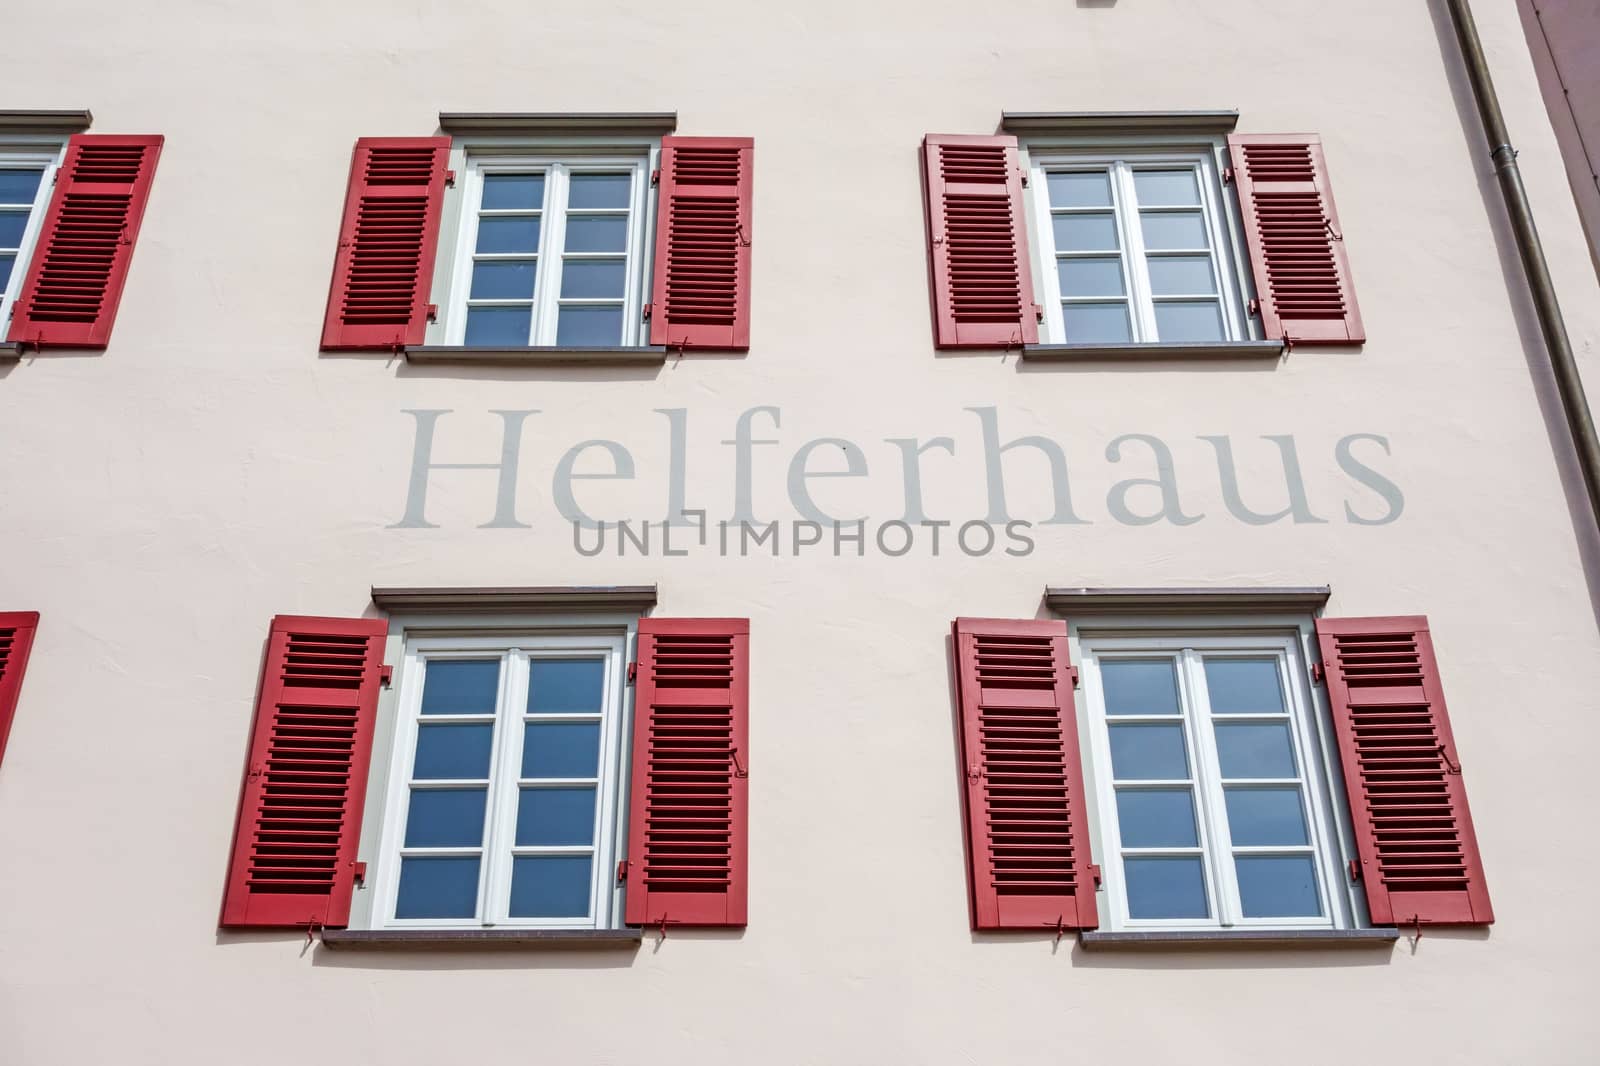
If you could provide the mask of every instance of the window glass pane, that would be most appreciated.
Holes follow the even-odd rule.
[[[482,210],[538,210],[543,206],[545,180],[543,174],[486,174],[484,178]]]
[[[1129,848],[1160,847],[1198,847],[1198,838],[1192,794],[1188,789],[1118,789],[1116,793],[1119,825],[1122,845]]]
[[[1135,170],[1134,175],[1136,195],[1141,206],[1186,206],[1200,204],[1199,192],[1194,171],[1190,169],[1176,170]]]
[[[1171,659],[1148,660],[1117,660],[1100,661],[1100,673],[1108,715],[1179,715],[1180,711],[1174,663]]]
[[[1053,207],[1086,207],[1111,206],[1112,200],[1108,174],[1103,172],[1081,172],[1051,173],[1046,176],[1050,202]]]
[[[451,779],[480,780],[488,779],[494,727],[492,723],[456,724],[425,723],[419,727],[413,774],[414,779],[431,780]]]
[[[35,202],[43,171],[39,169],[19,169],[5,168],[0,170],[0,204],[20,204],[31,205]]]
[[[1109,728],[1114,777],[1119,780],[1181,780],[1188,778],[1188,763],[1182,727],[1178,725],[1118,724]]]
[[[1215,725],[1216,742],[1222,776],[1226,779],[1264,778],[1269,779],[1297,777],[1288,723],[1257,724],[1219,723]]]
[[[1120,303],[1091,304],[1085,303],[1063,303],[1064,330],[1068,343],[1126,343],[1132,340],[1131,326],[1126,306]]]
[[[1278,714],[1284,711],[1278,664],[1276,658],[1246,659],[1209,657],[1203,660],[1211,710],[1216,714]]]
[[[1235,861],[1243,915],[1254,918],[1277,917],[1321,917],[1322,909],[1318,895],[1313,861],[1309,855],[1291,856],[1238,856]]]
[[[522,778],[572,778],[593,777],[598,775],[600,726],[598,722],[552,723],[530,723],[525,726],[521,774]]]
[[[589,915],[592,871],[592,859],[587,856],[536,856],[514,858],[509,914],[513,917],[584,917]]]
[[[632,175],[625,174],[575,174],[571,176],[568,207],[572,209],[626,209],[629,205]]]
[[[1056,246],[1059,251],[1112,251],[1120,248],[1114,214],[1103,213],[1054,215],[1053,221]]]
[[[404,847],[476,847],[482,845],[486,789],[412,789],[406,823]]]
[[[573,712],[598,712],[602,706],[605,661],[601,659],[554,659],[536,658],[531,661],[527,712],[531,714]]]
[[[531,340],[532,312],[531,307],[472,307],[468,311],[464,340],[465,345],[500,346],[528,346]]]
[[[1058,260],[1058,272],[1062,296],[1072,297],[1095,296],[1122,296],[1125,292],[1120,258],[1066,258]]]
[[[493,714],[496,708],[499,678],[499,659],[483,660],[434,660],[427,663],[421,705],[421,714]]]
[[[15,255],[0,255],[0,295],[6,293],[15,260]]]
[[[1209,914],[1200,857],[1131,857],[1123,859],[1130,917],[1138,919],[1173,918],[1207,918]]]
[[[564,298],[622,298],[625,286],[626,264],[624,260],[589,261],[568,259],[563,263],[560,295]]]
[[[404,857],[402,861],[396,909],[396,918],[470,918],[475,916],[478,889],[479,857]]]
[[[1176,303],[1157,302],[1155,306],[1158,340],[1173,342],[1222,340],[1224,334],[1219,306],[1214,301]]]
[[[1153,294],[1158,296],[1211,294],[1216,292],[1210,258],[1206,255],[1192,256],[1151,256],[1147,260]]]
[[[558,319],[556,344],[560,345],[583,346],[614,346],[621,343],[623,313],[621,307],[568,307],[561,308]]]
[[[485,217],[479,218],[476,249],[477,253],[515,253],[537,252],[540,234],[540,218],[536,216],[518,216],[514,217]]]
[[[588,845],[593,843],[596,790],[592,787],[573,788],[525,788],[520,791],[515,841],[516,846],[557,845]]]
[[[1143,211],[1140,215],[1145,246],[1152,250],[1176,250],[1205,249],[1209,247],[1202,213],[1198,211],[1162,212]]]
[[[28,217],[28,212],[22,211],[0,211],[0,248],[15,249],[20,248]]]
[[[569,252],[621,252],[626,249],[627,229],[627,218],[623,216],[569,216],[566,222],[565,250]]]
[[[1225,790],[1228,819],[1233,844],[1242,847],[1307,845],[1309,841],[1299,788],[1264,788],[1230,787]]]
[[[470,294],[470,299],[531,299],[534,291],[536,267],[535,260],[522,261],[481,261],[474,264]]]

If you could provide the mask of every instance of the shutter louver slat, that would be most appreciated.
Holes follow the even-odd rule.
[[[680,349],[748,350],[749,343],[750,255],[753,176],[753,141],[748,138],[667,137],[663,140],[650,330],[650,343]]]
[[[339,927],[348,923],[356,855],[368,773],[386,624],[381,620],[279,616],[271,626],[221,924],[228,927]]]
[[[19,700],[21,686],[39,618],[38,612],[0,612],[0,762],[2,762],[11,725]]]
[[[321,346],[323,350],[392,350],[423,342],[426,333],[429,301],[451,142],[447,137],[422,138],[361,138],[355,149]]]
[[[70,139],[26,278],[15,306],[9,339],[30,348],[104,349],[108,343],[164,138],[157,136],[122,136],[80,134]]]
[[[1065,622],[1056,621],[963,619],[954,622],[955,645],[974,929],[1093,929],[1098,923],[1083,797],[1081,768]]]
[[[743,619],[642,619],[640,623],[631,777],[626,921],[637,925],[743,926],[746,921],[746,832],[748,749],[748,621]]]
[[[1027,249],[1021,177],[1015,136],[990,137],[927,135],[923,149],[936,347],[941,349],[1011,347],[1038,342],[1038,325]]]
[[[1365,339],[1319,137],[1308,135],[1235,135],[1228,140],[1265,336],[1298,344],[1359,344]]]
[[[1366,896],[1374,924],[1489,924],[1493,917],[1426,618],[1419,617],[1324,619],[1317,622],[1321,659],[1329,693]]]

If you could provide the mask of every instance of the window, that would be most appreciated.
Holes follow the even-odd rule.
[[[443,329],[444,343],[487,347],[558,346],[591,347],[632,346],[643,344],[643,297],[646,275],[648,165],[652,147],[629,154],[518,154],[466,151],[461,217]]]
[[[1029,173],[1037,284],[1042,299],[1044,336],[1050,343],[1097,344],[1168,342],[1223,342],[1249,339],[1232,247],[1232,231],[1214,150],[1107,154],[1037,147],[1030,151]]]
[[[372,927],[610,927],[621,924],[614,876],[623,722],[625,635],[557,635],[542,633],[508,637],[416,637],[408,642],[400,684],[371,920]]]
[[[1081,637],[1087,729],[1085,763],[1097,809],[1098,845],[1108,904],[1102,918],[1110,928],[1344,928],[1353,924],[1324,768],[1322,728],[1311,704],[1298,636],[1205,635],[1162,638],[1123,636]]]
[[[60,151],[59,144],[7,147],[0,144],[0,327],[9,322],[12,308],[24,282],[30,255],[42,221]]]

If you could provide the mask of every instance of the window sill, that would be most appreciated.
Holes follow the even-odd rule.
[[[1284,343],[1278,339],[1261,341],[1086,344],[1040,344],[1023,346],[1022,355],[1024,360],[1044,362],[1090,361],[1167,361],[1242,359],[1276,359],[1284,352]]]
[[[320,938],[329,948],[388,949],[423,949],[446,950],[469,948],[525,948],[603,950],[632,949],[642,942],[642,930],[634,928],[617,929],[384,929],[372,930],[324,929]]]
[[[1400,933],[1395,927],[1365,929],[1335,930],[1324,929],[1286,930],[1243,929],[1196,931],[1130,931],[1112,932],[1086,931],[1080,934],[1080,943],[1085,950],[1154,950],[1219,948],[1228,949],[1277,948],[1302,949],[1323,948],[1352,949],[1386,947],[1399,939]]]
[[[405,347],[404,353],[407,362],[423,364],[536,365],[554,365],[569,364],[635,366],[664,364],[667,354],[666,346],[526,346],[522,347],[422,345]]]

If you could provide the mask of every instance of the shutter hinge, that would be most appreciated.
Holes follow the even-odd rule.
[[[1031,305],[1036,321],[1043,323],[1044,318],[1044,314],[1042,306],[1039,304],[1035,303]]]
[[[386,688],[392,686],[393,672],[393,667],[386,664],[380,664],[379,669],[379,681],[381,686]]]
[[[1021,184],[1024,188],[1029,187],[1029,173],[1025,170],[1019,170],[1021,180]]]
[[[643,306],[643,312],[642,317],[647,320],[651,318],[653,310],[653,304],[648,303]]]
[[[1067,675],[1071,686],[1075,688],[1079,685],[1080,676],[1078,667],[1075,665],[1069,665],[1067,668]]]
[[[661,170],[658,168],[651,171],[650,180],[650,184],[653,186],[657,186],[660,184]]]
[[[1351,859],[1348,865],[1351,883],[1360,881],[1362,878],[1362,874],[1360,862],[1355,859]]]
[[[618,884],[625,883],[627,879],[628,865],[628,860],[622,858],[617,865],[616,880]]]
[[[636,661],[628,663],[627,674],[627,685],[634,685],[637,679],[638,663]]]
[[[1252,299],[1248,301],[1247,312],[1250,316],[1260,316],[1260,305],[1258,299]]]
[[[1323,663],[1319,660],[1311,662],[1310,672],[1313,680],[1320,683],[1325,680],[1326,671]]]
[[[426,307],[426,316],[428,321],[433,322],[437,322],[438,318],[438,305],[429,303]]]
[[[364,861],[357,861],[353,863],[354,871],[354,879],[356,883],[364,883],[367,871],[367,863]]]
[[[1232,167],[1224,167],[1222,171],[1222,180],[1224,184],[1232,184],[1234,180],[1234,171]]]
[[[1101,867],[1097,864],[1092,863],[1087,865],[1086,872],[1092,880],[1093,885],[1097,888],[1101,886],[1102,882],[1102,874]]]
[[[445,172],[445,185],[452,188],[456,182],[456,171],[448,169]]]

